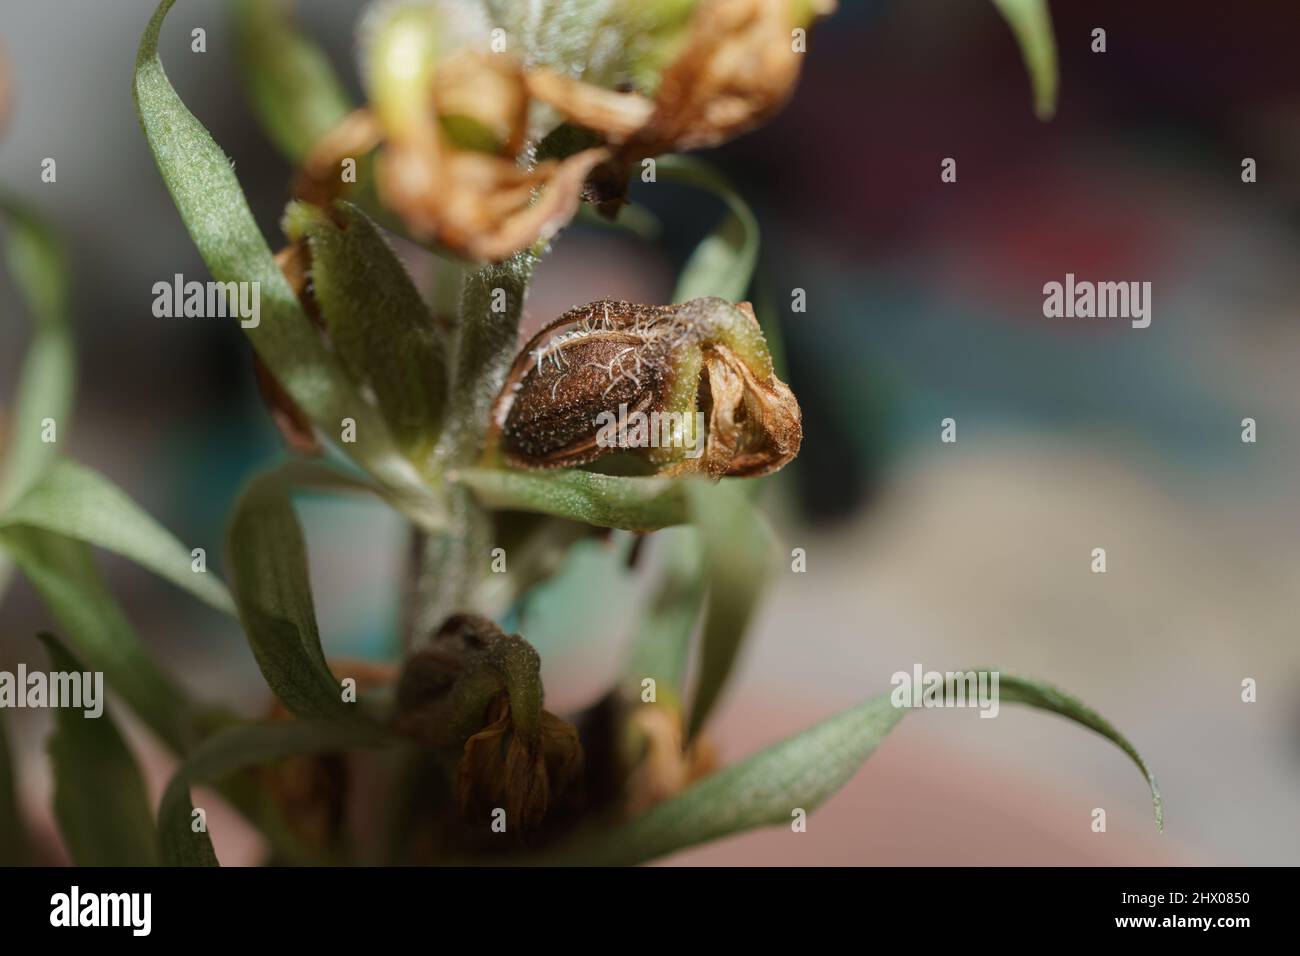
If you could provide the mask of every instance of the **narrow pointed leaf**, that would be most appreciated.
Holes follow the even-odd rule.
[[[455,472],[455,478],[471,489],[477,499],[489,508],[535,512],[582,521],[592,525],[630,530],[651,530],[686,522],[688,517],[684,480],[650,477],[619,477],[574,470],[529,472],[500,469],[464,468]]]
[[[656,702],[670,706],[680,713],[685,708],[685,678],[691,643],[705,598],[707,586],[698,530],[684,527],[665,532],[662,538],[666,551],[661,578],[651,600],[641,613],[633,641],[627,676],[629,697],[636,701],[641,691],[641,682],[648,677],[656,680]]]
[[[109,550],[151,570],[219,610],[233,615],[235,607],[223,582],[212,572],[194,572],[191,551],[99,473],[63,458],[54,462],[40,480],[13,506],[0,515],[0,530],[10,526],[39,528]]]
[[[0,460],[0,510],[16,499],[41,475],[68,436],[74,388],[75,355],[67,315],[67,272],[64,252],[52,232],[18,204],[0,198],[6,233],[5,251],[8,267],[33,322],[33,335],[21,369],[11,417],[7,427],[10,436]],[[43,440],[43,421],[52,420],[56,429],[56,443]]]
[[[1019,46],[1031,81],[1036,115],[1043,120],[1050,119],[1055,114],[1059,81],[1057,54],[1048,0],[992,0],[1011,28]]]
[[[49,607],[64,634],[90,669],[104,672],[107,683],[159,739],[177,753],[184,752],[194,739],[193,713],[187,696],[152,660],[99,573],[88,544],[31,527],[0,527],[0,546],[7,550]]]
[[[300,166],[314,144],[346,117],[354,107],[335,70],[321,48],[296,27],[285,0],[235,0],[232,11],[242,75],[250,100],[264,130],[293,166]]]
[[[1132,760],[1146,779],[1151,793],[1156,827],[1162,832],[1164,828],[1164,819],[1162,798],[1154,773],[1129,740],[1097,713],[1076,698],[1046,683],[1002,673],[1000,677],[1000,695],[1003,700],[1025,704],[1039,709],[1051,711],[1089,728],[1119,746]]]
[[[76,866],[144,866],[158,863],[158,845],[148,796],[138,766],[106,709],[97,717],[87,717],[83,709],[61,707],[55,710],[55,729],[48,746],[53,767],[54,785],[54,811],[63,839]],[[52,671],[70,673],[79,676],[85,669],[52,635],[40,635],[49,653]]]
[[[306,315],[260,233],[228,159],[172,88],[158,55],[159,31],[175,0],[162,0],[142,37],[137,60],[133,88],[139,119],[160,171],[182,219],[214,278],[221,282],[258,282],[260,309],[258,325],[244,329],[257,352],[278,381],[326,436],[339,437],[347,419],[355,423],[355,440],[342,447],[386,485],[416,494],[423,484],[416,470],[398,451],[377,409],[367,402]]]
[[[706,164],[691,157],[668,156],[658,159],[658,169],[666,178],[682,182],[713,193],[727,205],[727,211],[717,228],[701,241],[688,260],[679,278],[673,301],[677,303],[700,297],[717,296],[732,302],[744,300],[757,263],[760,239],[758,223],[752,211],[721,174]]]
[[[348,706],[341,699],[341,687],[329,670],[321,645],[310,585],[305,542],[290,497],[291,485],[283,472],[271,472],[255,478],[245,489],[235,506],[228,533],[226,553],[231,566],[230,576],[241,623],[255,657],[268,685],[291,712],[303,718],[345,717]]]
[[[221,731],[206,740],[192,752],[170,781],[161,801],[158,816],[158,830],[164,864],[170,866],[219,866],[208,831],[194,832],[191,788],[195,785],[216,783],[249,766],[283,757],[381,746],[390,739],[388,733],[375,725],[357,722],[288,720],[279,722],[245,725]]]
[[[761,518],[738,487],[727,484],[690,483],[688,490],[692,519],[702,535],[704,572],[708,583],[708,599],[700,646],[699,673],[689,717],[688,739],[695,737],[713,710],[732,671],[748,627],[770,569],[773,552],[771,538]]]
[[[329,216],[323,209],[303,203],[291,204],[285,218],[286,232],[292,240],[307,240],[311,253],[312,288],[333,345],[353,380],[372,388],[388,428],[404,451],[415,461],[424,460],[431,452],[440,431],[446,396],[446,360],[428,309],[401,261],[373,222],[353,204],[339,202]]]
[[[795,807],[810,812],[841,788],[906,712],[893,707],[887,696],[873,699],[702,780],[677,797],[660,804],[639,817],[564,853],[559,862],[580,862],[592,866],[634,864],[650,860],[684,848],[754,828],[790,823]]]
[[[894,706],[889,693],[872,699],[704,779],[676,797],[626,823],[580,839],[544,858],[542,862],[591,865],[626,865],[644,862],[688,847],[758,827],[788,825],[796,807],[811,813],[848,782],[889,731],[910,711]],[[1001,674],[1000,702],[1021,703],[1060,714],[1093,730],[1120,746],[1137,763],[1150,788],[1158,828],[1163,829],[1162,801],[1153,774],[1128,740],[1082,702],[1040,682]]]

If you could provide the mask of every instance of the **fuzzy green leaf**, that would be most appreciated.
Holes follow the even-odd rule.
[[[992,0],[1011,28],[1019,45],[1032,84],[1036,115],[1043,120],[1050,119],[1055,114],[1059,82],[1057,54],[1048,0]]]
[[[291,203],[285,218],[285,232],[293,240],[307,240],[311,253],[312,288],[336,351],[354,381],[371,387],[388,427],[401,447],[416,462],[429,457],[440,430],[446,397],[446,360],[428,309],[400,260],[374,223],[353,204],[337,202],[332,217],[320,208],[303,203]]]
[[[103,672],[109,685],[143,722],[174,752],[183,753],[194,740],[193,713],[186,694],[157,667],[102,579],[88,544],[35,528],[14,526],[0,529],[0,546],[5,547],[51,610],[63,633],[75,646],[79,657],[93,670]]]
[[[546,858],[543,862],[578,863],[585,865],[627,865],[643,862],[698,844],[759,827],[789,824],[796,807],[811,813],[848,782],[880,742],[909,710],[895,707],[889,694],[874,698],[702,780],[678,796],[659,805],[628,823],[588,836]],[[1060,714],[1097,732],[1121,747],[1137,764],[1150,786],[1158,829],[1164,829],[1161,799],[1153,774],[1126,738],[1081,702],[1040,682],[1001,674],[999,699],[1004,703],[1021,703]]]
[[[8,267],[33,319],[33,337],[23,363],[13,403],[14,412],[0,472],[0,510],[15,500],[40,476],[58,451],[59,443],[43,441],[43,421],[50,418],[55,424],[59,441],[67,441],[74,387],[75,357],[67,316],[67,269],[63,250],[51,231],[15,202],[0,198],[0,210],[4,215],[7,239],[5,249]]]
[[[751,210],[721,174],[706,164],[691,157],[665,156],[658,159],[658,170],[668,179],[679,181],[713,193],[727,205],[728,211],[715,231],[701,241],[687,262],[679,278],[673,301],[678,304],[698,297],[716,296],[735,303],[744,300],[757,264],[760,238],[758,223]]]
[[[0,867],[20,866],[27,861],[27,837],[18,798],[18,785],[3,719],[4,714],[0,711]]]
[[[702,780],[677,797],[663,803],[631,821],[566,850],[558,862],[592,865],[629,865],[650,860],[684,848],[754,828],[789,823],[796,807],[810,812],[841,788],[906,712],[893,707],[887,696],[873,699]]]
[[[452,361],[447,432],[443,440],[443,457],[448,461],[463,464],[476,460],[481,451],[492,405],[518,352],[518,331],[528,284],[538,260],[531,252],[524,251],[500,263],[464,271],[461,293],[460,318]],[[504,309],[499,309],[498,289],[504,294]]]
[[[254,109],[265,132],[294,166],[300,166],[312,147],[350,113],[354,106],[335,70],[319,46],[296,28],[285,0],[235,0],[232,11],[242,75]]]
[[[346,420],[355,422],[355,440],[341,446],[384,484],[417,497],[424,485],[411,463],[400,454],[378,410],[366,401],[306,315],[260,234],[228,159],[172,88],[157,53],[160,26],[175,0],[162,0],[144,33],[137,58],[133,88],[139,119],[156,161],[182,219],[214,278],[222,282],[256,282],[260,291],[260,318],[256,326],[244,329],[257,352],[278,381],[326,436],[339,436]]]
[[[530,472],[500,469],[462,468],[452,476],[471,489],[478,500],[489,508],[534,512],[572,519],[599,526],[630,530],[651,530],[687,522],[688,516],[685,481],[665,478],[610,476],[575,470]]]
[[[390,739],[388,733],[375,725],[358,722],[289,720],[278,722],[238,726],[221,731],[206,740],[192,752],[170,781],[159,806],[158,831],[164,865],[172,866],[219,866],[208,831],[194,832],[194,810],[190,793],[192,786],[220,781],[239,770],[259,763],[289,756],[340,751],[381,746]]]
[[[696,735],[710,715],[736,662],[740,647],[769,572],[773,552],[771,538],[761,518],[740,489],[725,483],[714,485],[691,483],[687,489],[693,523],[700,529],[703,543],[703,564],[708,584],[708,597],[700,649],[699,676],[689,717],[688,740]]]
[[[228,532],[226,552],[231,566],[231,580],[241,623],[258,664],[268,685],[291,712],[303,718],[343,718],[350,706],[342,701],[341,687],[328,668],[320,642],[310,584],[305,543],[290,497],[295,471],[282,469],[258,476],[249,483],[235,505]]]
[[[134,866],[155,865],[158,861],[158,846],[148,796],[139,768],[106,709],[96,718],[87,717],[82,709],[61,707],[55,710],[55,730],[48,743],[53,768],[54,788],[53,808],[65,843],[76,866]],[[49,652],[52,671],[79,674],[86,670],[51,634],[39,635]]]
[[[1051,711],[1085,726],[1119,746],[1132,760],[1146,779],[1152,796],[1155,821],[1158,830],[1163,831],[1164,820],[1162,798],[1153,772],[1135,748],[1121,733],[1102,717],[1075,697],[1043,682],[1002,673],[1000,677],[1000,698],[1006,701],[1025,704],[1039,709]]]
[[[656,701],[680,711],[684,709],[686,671],[691,641],[704,601],[707,588],[702,555],[702,546],[697,528],[683,527],[665,531],[659,536],[666,551],[662,564],[663,571],[654,595],[641,614],[633,640],[631,657],[626,672],[629,698],[637,700],[641,692],[641,681],[649,677],[656,681]]]
[[[192,571],[191,551],[99,473],[66,459],[60,459],[7,511],[0,515],[0,534],[7,527],[35,527],[109,550],[149,569],[223,612],[234,614],[234,606],[227,589],[215,574]]]

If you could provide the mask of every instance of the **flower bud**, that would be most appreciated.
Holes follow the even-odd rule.
[[[456,763],[457,791],[463,811],[468,815],[501,806],[525,830],[539,825],[555,798],[575,778],[583,756],[576,728],[543,709],[540,661],[535,650],[519,636],[506,635],[489,620],[471,615],[455,615],[447,620],[428,644],[409,659],[398,686],[396,729],[431,745]]]
[[[489,449],[513,467],[544,468],[584,466],[615,452],[637,453],[664,474],[706,473],[709,477],[762,475],[778,469],[796,455],[801,441],[801,416],[797,402],[787,386],[776,377],[763,335],[748,303],[734,305],[718,298],[701,298],[677,306],[649,306],[605,299],[570,311],[538,333],[518,356],[494,405]]]

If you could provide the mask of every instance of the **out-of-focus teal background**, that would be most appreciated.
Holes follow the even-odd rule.
[[[678,856],[679,863],[1300,863],[1300,658],[1297,653],[1300,300],[1300,84],[1295,3],[1053,3],[1063,80],[1057,118],[1039,123],[1015,43],[990,2],[841,0],[841,11],[814,32],[803,80],[791,105],[770,126],[711,154],[757,211],[765,237],[758,283],[779,307],[791,383],[806,413],[804,450],[766,495],[785,548],[806,549],[807,574],[780,573],[711,734],[731,760],[888,688],[893,671],[991,666],[1046,679],[1076,693],[1127,733],[1156,769],[1166,796],[1167,832],[1156,835],[1141,777],[1115,747],[1064,720],[1007,706],[994,721],[960,710],[911,715],[800,836],[779,827]],[[133,113],[129,75],[152,0],[50,0],[3,6],[0,32],[13,83],[12,113],[0,151],[0,183],[47,217],[70,242],[81,377],[69,452],[107,474],[219,567],[223,520],[242,480],[280,451],[252,384],[249,351],[234,322],[153,318],[151,285],[176,273],[207,277],[155,169]],[[633,192],[665,225],[658,244],[583,225],[565,233],[540,271],[527,311],[530,329],[571,306],[605,295],[666,302],[681,261],[722,210],[665,181]],[[322,632],[331,655],[381,657],[391,645],[405,547],[401,522],[378,506],[304,504]],[[272,244],[291,173],[256,127],[240,91],[222,2],[184,0],[169,17],[162,56],[181,95],[230,156]],[[188,686],[258,713],[267,694],[235,625],[139,570],[106,559],[111,581],[145,639]],[[627,646],[630,594],[608,589],[564,626],[531,636],[544,648],[550,708],[587,705],[614,679]],[[1083,279],[1152,282],[1153,324],[1140,331],[1119,320],[1044,319],[1041,287],[1070,271]],[[0,603],[0,668],[44,662],[32,635],[49,619],[22,583]],[[47,819],[46,714],[13,713],[27,807]],[[301,18],[354,82],[351,33],[359,2],[299,2]],[[0,278],[0,403],[8,403],[27,334],[10,278]],[[155,788],[167,777],[165,760],[139,733]],[[208,53],[190,53],[189,29],[207,29]],[[39,182],[40,161],[57,158],[58,183]],[[1258,420],[1258,443],[1240,442],[1242,417]],[[940,420],[957,420],[957,444],[940,444]],[[1090,573],[1092,548],[1107,549],[1108,573]],[[1090,53],[1092,28],[1107,29],[1108,52]],[[940,183],[942,158],[957,159],[958,182]],[[1257,160],[1259,182],[1241,183],[1242,158]],[[807,290],[807,313],[789,311],[792,289]],[[1090,831],[1094,807],[1107,809],[1108,832]],[[1246,677],[1258,681],[1257,703],[1239,699]]]

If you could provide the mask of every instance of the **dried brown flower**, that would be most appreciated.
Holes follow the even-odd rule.
[[[834,0],[703,0],[693,11],[678,52],[659,77],[653,96],[602,89],[553,71],[535,70],[527,76],[530,93],[575,123],[599,133],[612,143],[619,144],[619,158],[633,160],[666,152],[714,146],[756,126],[778,111],[790,96],[799,75],[802,53],[796,49],[795,30],[834,10]]]
[[[572,218],[582,198],[583,184],[589,173],[610,154],[602,148],[588,149],[563,159],[529,163],[524,153],[530,97],[522,65],[511,55],[464,48],[442,56],[438,9],[407,5],[369,28],[371,108],[355,112],[311,150],[297,185],[298,197],[323,206],[341,193],[340,160],[365,154],[377,146],[376,169],[379,198],[400,217],[413,238],[439,245],[456,254],[472,260],[498,261],[547,239]]]
[[[396,728],[436,748],[456,764],[457,792],[463,811],[471,816],[501,807],[521,829],[533,829],[541,822],[554,798],[574,780],[583,758],[576,728],[542,708],[540,662],[535,650],[517,635],[505,635],[492,621],[472,615],[453,615],[407,663],[398,687]]]
[[[762,475],[778,469],[796,455],[801,441],[801,413],[791,390],[776,377],[763,335],[748,303],[734,305],[718,298],[701,298],[677,306],[649,306],[605,299],[567,312],[534,336],[517,358],[493,407],[489,451],[517,468],[578,467],[620,450],[642,455],[664,474],[706,473],[709,477]]]

